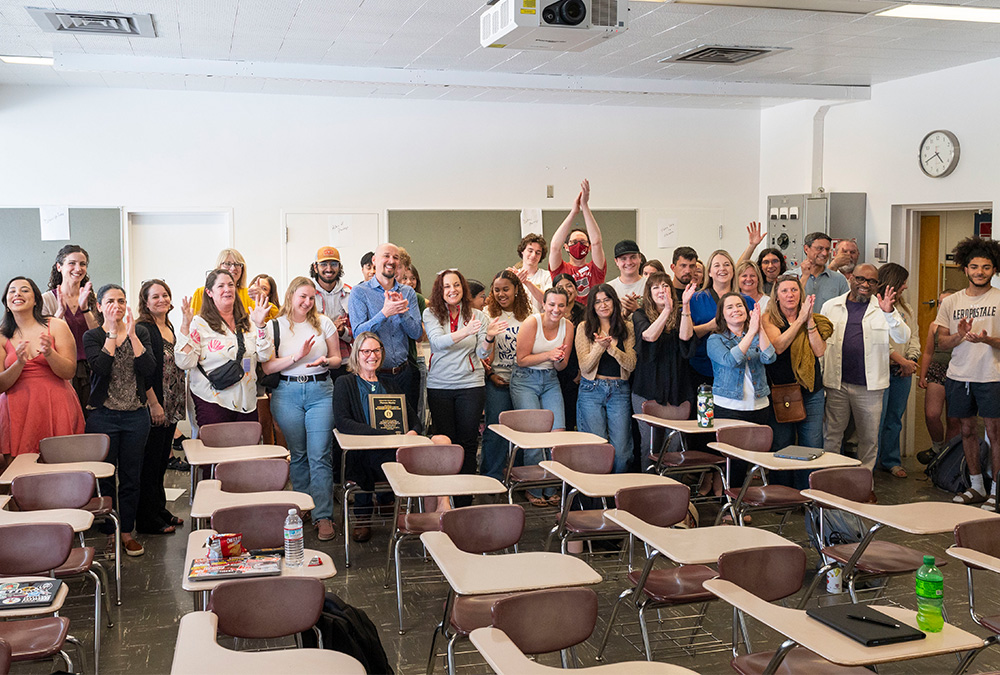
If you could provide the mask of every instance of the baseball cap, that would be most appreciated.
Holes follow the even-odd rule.
[[[337,248],[330,246],[323,246],[317,252],[317,262],[329,261],[331,260],[340,262],[340,254]]]
[[[616,258],[627,254],[636,253],[640,253],[640,249],[635,241],[626,239],[618,242],[615,246],[614,251],[614,257]]]

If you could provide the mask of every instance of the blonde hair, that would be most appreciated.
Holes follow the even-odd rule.
[[[745,260],[736,265],[734,276],[734,285],[736,290],[740,290],[739,280],[743,272],[751,267],[754,270],[757,278],[757,292],[762,295],[764,294],[763,285],[763,275],[759,267],[755,261]]]
[[[355,337],[354,341],[348,361],[348,370],[356,375],[360,370],[360,357],[359,352],[364,342],[370,339],[377,342],[381,351],[381,357],[376,370],[381,367],[384,362],[385,354],[384,346],[381,340],[376,333],[370,331],[366,331]]]
[[[244,266],[237,285],[238,288],[247,288],[248,271],[244,258],[240,252],[233,248],[222,249],[217,257],[215,268],[217,269],[221,268],[222,263],[231,258],[236,262]]]
[[[801,309],[805,296],[805,292],[800,276],[787,273],[776,278],[774,282],[769,296],[770,300],[765,311],[765,315],[773,326],[780,326],[787,320],[784,316],[779,305],[778,296],[779,287],[782,283],[791,282],[796,283],[799,289],[799,299],[795,311],[796,317]]]
[[[734,269],[734,273],[730,285],[729,293],[735,288],[739,286],[735,283],[738,276],[735,273],[735,262],[729,253],[726,250],[720,249],[712,252],[705,265],[704,277],[701,290],[707,290],[712,288],[713,281],[711,275],[711,266],[715,257],[720,255],[726,258]]]
[[[287,316],[289,321],[289,328],[290,332],[294,333],[294,325],[291,320],[292,298],[295,292],[303,286],[310,286],[315,294],[316,289],[312,280],[306,277],[298,276],[291,281],[287,289],[284,297],[284,301],[278,313],[278,317]],[[318,334],[322,334],[320,322],[319,313],[314,303],[306,315],[307,322],[316,330]]]

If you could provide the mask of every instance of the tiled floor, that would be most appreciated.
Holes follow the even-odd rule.
[[[193,608],[191,596],[179,587],[188,524],[175,535],[142,537],[147,552],[143,557],[124,560],[124,603],[113,609],[114,627],[104,633],[101,664],[102,673],[169,673],[178,618]],[[344,569],[343,538],[320,544],[309,527],[307,546],[327,550],[338,564],[338,575],[327,582],[327,588],[367,612],[379,628],[383,644],[398,674],[424,672],[432,627],[437,623],[447,588],[442,579],[406,584],[406,635],[397,635],[394,587],[383,589],[382,574],[389,531],[383,526],[367,544],[352,544],[352,568]],[[881,504],[923,499],[940,501],[948,497],[930,486],[914,461],[906,460],[911,477],[902,481],[880,472],[875,476]],[[601,603],[597,631],[578,651],[584,665],[593,665],[596,647],[616,596],[628,586],[615,560],[605,560],[598,564],[606,580],[597,588]],[[952,622],[985,637],[987,632],[973,624],[968,614],[964,567],[954,561],[944,568],[947,605]],[[728,651],[696,656],[668,656],[661,648],[656,656],[704,673],[730,673]],[[87,646],[92,644],[92,606],[86,597],[71,598],[64,614],[71,619],[71,632]],[[881,667],[881,673],[949,673],[956,663],[954,657],[943,657]],[[522,542],[522,550],[541,550],[550,520],[529,506],[529,527]],[[705,627],[723,641],[730,637],[731,610],[716,602],[709,609]],[[918,542],[940,556],[952,540],[948,535],[919,539],[884,530],[886,538],[911,545]],[[641,655],[615,630],[607,651],[607,661],[639,659]],[[900,578],[892,580],[888,594],[907,606],[913,606],[913,581]],[[995,648],[980,655],[971,671],[980,672],[1000,668],[1000,649]],[[1000,608],[1000,586],[995,579],[976,586],[982,597]],[[781,641],[777,635],[755,627],[755,649],[774,649]],[[487,673],[491,671],[474,653],[461,658],[464,672]],[[405,572],[427,575],[435,570],[433,563],[415,559],[403,563]],[[48,664],[18,665],[14,673],[51,673]],[[800,515],[785,530],[792,539],[805,538]],[[186,488],[187,474],[169,471],[168,482]],[[187,518],[187,495],[172,504],[176,514]],[[544,662],[558,665],[558,657],[543,658]],[[443,673],[443,662],[439,659],[436,670]],[[810,566],[817,556],[810,552]]]

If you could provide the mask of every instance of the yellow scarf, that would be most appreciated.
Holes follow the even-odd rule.
[[[793,340],[790,349],[791,365],[797,381],[802,386],[808,391],[813,391],[816,375],[816,357],[809,343],[807,326],[803,326]],[[823,315],[814,313],[813,318],[820,336],[825,341],[832,335],[833,329],[832,323]]]

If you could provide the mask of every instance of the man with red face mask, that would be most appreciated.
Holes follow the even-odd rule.
[[[590,188],[588,180],[581,182],[581,189],[569,214],[553,235],[549,255],[549,270],[553,278],[562,272],[571,275],[575,281],[577,289],[577,301],[585,305],[590,289],[604,282],[606,274],[606,260],[602,245],[602,237],[600,229],[589,207]],[[574,218],[582,212],[587,230],[571,230]],[[563,261],[563,249],[569,253],[570,262]],[[588,264],[585,259],[592,252],[592,260]]]

